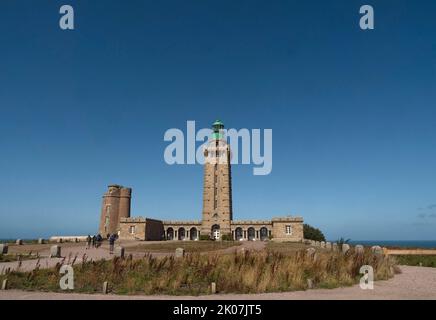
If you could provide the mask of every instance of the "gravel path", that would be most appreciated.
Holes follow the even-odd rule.
[[[0,291],[0,299],[41,299],[48,300],[52,299],[83,300],[99,300],[106,299],[119,300],[123,299],[146,300],[167,300],[171,299],[196,300],[220,300],[224,299],[235,300],[249,300],[253,299],[264,300],[299,300],[304,299],[313,300],[346,300],[350,299],[357,300],[370,300],[381,299],[385,300],[402,299],[431,299],[436,300],[436,268],[401,266],[402,273],[389,280],[375,282],[374,290],[362,290],[358,285],[351,287],[332,289],[316,289],[304,291],[277,293],[253,294],[236,294],[220,295],[220,294],[196,297],[188,296],[118,296],[114,295],[90,294],[58,293],[28,292],[16,290],[12,290]]]

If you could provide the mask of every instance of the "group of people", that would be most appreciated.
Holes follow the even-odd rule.
[[[100,234],[96,235],[93,235],[92,238],[89,234],[86,239],[87,245],[86,249],[90,249],[91,247],[96,248],[100,247],[103,240],[102,236]]]
[[[87,237],[87,244],[86,249],[95,248],[99,248],[101,245],[103,241],[103,237],[99,234],[95,235],[92,236],[92,238],[89,234]],[[115,241],[119,238],[117,234],[109,234],[108,233],[107,238],[109,242],[109,248],[110,254],[112,254],[114,250]]]

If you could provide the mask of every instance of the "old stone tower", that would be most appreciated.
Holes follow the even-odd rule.
[[[130,216],[131,192],[131,188],[126,188],[122,186],[118,185],[110,185],[107,192],[103,196],[102,208],[101,210],[99,232],[101,235],[106,236],[107,234],[118,233],[120,228],[119,223],[122,218],[129,218]]]
[[[231,168],[230,161],[231,155],[230,148],[226,141],[226,138],[223,131],[224,125],[219,119],[213,123],[213,133],[208,145],[205,149],[204,154],[205,158],[204,173],[203,207],[202,216],[201,235],[211,235],[211,237],[218,240],[224,235],[231,235],[232,207],[231,174]]]

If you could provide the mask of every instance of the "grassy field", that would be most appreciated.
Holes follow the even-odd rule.
[[[40,253],[44,251],[49,251],[50,247],[59,243],[47,243],[45,244],[26,244],[22,245],[10,244],[8,246],[9,250],[8,254],[18,254],[27,255],[30,253]],[[60,243],[61,246],[76,247],[85,246],[85,243],[72,243],[68,242],[70,243],[64,244]]]
[[[305,254],[305,250],[296,251],[292,254],[284,254],[264,250],[260,252],[247,252],[222,255],[214,254],[187,254],[184,258],[146,256],[140,259],[133,258],[93,261],[85,261],[74,266],[74,292],[101,293],[103,281],[108,281],[111,292],[117,294],[144,294],[197,295],[210,293],[210,283],[215,282],[218,293],[256,293],[304,290],[308,288],[308,278],[312,281],[314,288],[332,288],[357,284],[361,276],[359,272],[360,267],[365,264],[373,266],[376,280],[391,278],[394,273],[393,263],[390,258],[377,258],[367,251],[363,256],[347,255],[330,252],[318,252],[316,260]],[[54,269],[36,269],[31,272],[13,272],[0,276],[0,282],[7,277],[10,289],[17,289],[47,291],[60,291],[59,284],[61,263]]]
[[[285,254],[292,254],[300,250],[305,249],[310,247],[311,246],[302,243],[292,242],[275,242],[271,241],[266,244],[267,251],[274,252]]]
[[[0,257],[0,262],[8,262],[17,261],[22,260],[20,261],[36,259],[39,257],[35,254],[30,253],[28,254],[1,254]]]
[[[21,239],[24,245],[25,244],[36,244],[38,243],[38,239]],[[5,243],[11,245],[16,243],[16,239],[2,239],[1,238],[0,243]]]
[[[399,256],[394,256],[396,260],[399,265],[419,266],[428,267],[436,267],[436,256],[426,255],[397,255]]]
[[[126,252],[163,252],[167,253],[170,252],[174,252],[176,248],[182,248],[188,253],[200,252],[213,251],[225,249],[230,247],[242,245],[240,242],[232,241],[189,241],[181,242],[163,241],[156,243],[149,243],[139,244],[134,246],[126,247]]]

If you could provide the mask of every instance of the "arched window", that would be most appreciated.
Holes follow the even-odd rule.
[[[248,240],[250,241],[254,241],[255,239],[255,229],[253,227],[249,227],[251,228],[248,228],[247,233],[248,231]]]
[[[216,224],[214,225],[213,225],[211,229],[212,233],[212,239],[217,240],[221,239],[220,238],[220,226]]]
[[[262,227],[260,230],[260,240],[264,241],[268,240],[268,229],[266,227]]]
[[[182,227],[178,229],[178,240],[185,240],[185,229]]]
[[[243,231],[241,227],[239,227],[235,229],[235,238],[237,241],[241,241],[243,238]]]
[[[171,227],[167,229],[167,240],[173,240],[174,238],[174,232],[173,227],[172,229]]]
[[[198,233],[197,228],[193,227],[190,230],[189,234],[190,238],[190,240],[198,240]]]

